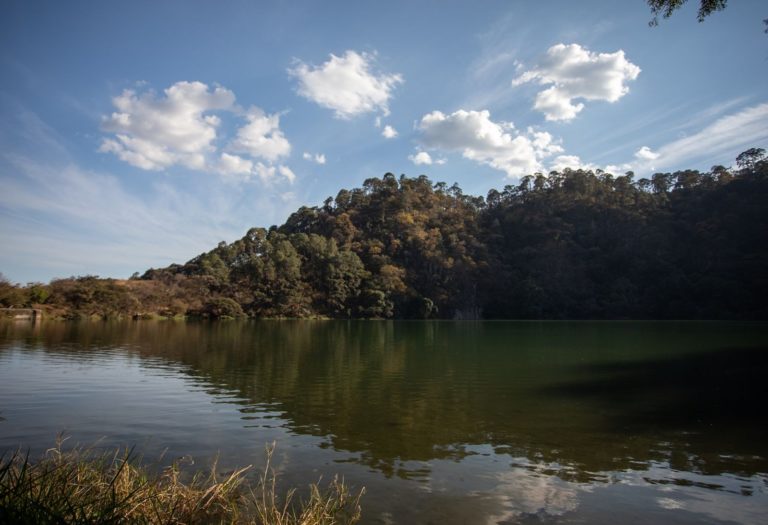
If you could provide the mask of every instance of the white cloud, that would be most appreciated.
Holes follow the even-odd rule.
[[[387,125],[383,128],[382,132],[382,136],[388,139],[390,139],[394,138],[398,136],[398,131],[397,133],[396,129],[389,125]]]
[[[551,47],[546,54],[534,68],[526,71],[513,80],[514,86],[533,81],[550,86],[538,93],[533,107],[544,113],[547,120],[572,120],[584,108],[584,104],[575,100],[602,100],[610,102],[616,101],[629,92],[626,82],[636,79],[641,71],[639,67],[626,59],[623,49],[612,53],[593,53],[577,44],[558,44]]]
[[[624,163],[619,165],[611,164],[606,165],[603,169],[606,173],[608,173],[616,175],[625,173],[633,170],[633,166],[628,163]]]
[[[502,171],[511,177],[532,173],[541,169],[541,159],[564,151],[549,133],[535,131],[530,128],[524,132],[517,131],[512,123],[491,121],[488,110],[478,111],[459,110],[449,115],[436,111],[423,116],[416,128],[421,132],[421,142],[425,147],[450,151],[459,151],[466,158]]]
[[[269,185],[276,181],[278,175],[285,178],[289,183],[293,184],[296,179],[296,174],[287,166],[282,165],[275,166],[261,162],[251,163],[250,171],[244,172],[237,172],[233,173],[235,181],[247,181],[254,177],[258,177],[264,185]]]
[[[247,182],[256,177],[264,184],[270,184],[275,181],[278,174],[283,177],[291,184],[295,181],[296,177],[294,173],[288,166],[282,165],[275,166],[259,162],[255,162],[236,155],[231,155],[226,153],[222,153],[218,165],[218,172],[228,181],[237,183],[242,182]]]
[[[563,152],[563,149],[557,141],[554,141],[552,136],[547,132],[538,132],[530,128],[527,130],[527,134],[538,156],[543,157],[548,157],[555,154]]]
[[[658,169],[679,169],[692,162],[729,163],[740,152],[750,147],[763,146],[768,142],[768,127],[765,123],[768,119],[768,103],[764,103],[746,108],[737,113],[720,118],[696,133],[673,141],[658,148],[654,152],[648,148],[641,148],[635,155],[645,163],[637,169],[649,170]],[[655,155],[655,158],[641,159],[638,154],[646,151]]]
[[[432,165],[433,161],[429,153],[424,151],[420,151],[413,155],[409,155],[408,159],[416,165]]]
[[[267,115],[259,108],[253,107],[246,113],[247,124],[239,129],[236,137],[231,146],[234,151],[246,153],[255,158],[262,158],[269,161],[274,161],[289,155],[291,150],[291,145],[279,128],[279,114]]]
[[[269,183],[275,178],[276,170],[275,166],[267,165],[259,162],[254,165],[252,174],[260,178],[263,183]]]
[[[510,63],[517,71],[523,66],[516,58],[516,53],[505,50],[500,52],[492,54],[485,54],[475,61],[470,67],[470,75],[474,78],[483,80],[490,76],[497,75],[506,70]]]
[[[124,278],[136,271],[185,261],[224,240],[230,241],[239,238],[253,223],[252,209],[258,209],[260,224],[280,223],[294,207],[278,201],[279,192],[254,189],[244,198],[242,189],[201,177],[197,184],[176,189],[160,179],[136,193],[122,183],[117,176],[86,170],[72,163],[48,163],[19,156],[9,164],[0,163],[0,172],[12,171],[15,176],[2,178],[4,192],[0,192],[0,209],[8,220],[0,221],[0,241],[6,249],[0,257],[0,263],[19,280],[45,280],[72,275],[96,274]],[[46,228],[40,228],[41,216],[45,218]]]
[[[596,166],[582,161],[579,156],[573,155],[559,155],[551,162],[549,170],[552,171],[557,171],[561,172],[567,169],[578,170],[576,169],[594,170]]]
[[[219,162],[219,169],[222,174],[227,175],[250,175],[253,170],[253,161],[241,157],[236,155],[231,155],[226,153],[222,153]]]
[[[266,164],[262,162],[254,162],[224,153],[219,165],[219,172],[223,175],[225,180],[236,183],[248,182],[257,177],[264,185],[270,185],[276,181],[278,175],[285,178],[289,183],[293,184],[296,178],[295,173],[287,166]]]
[[[751,147],[764,147],[768,141],[768,128],[764,125],[768,118],[768,103],[763,103],[758,105],[746,108],[734,114],[719,118],[694,134],[674,140],[655,149],[644,145],[635,152],[632,161],[615,165],[611,164],[604,166],[603,171],[616,175],[632,170],[640,176],[646,176],[650,172],[661,170],[673,170],[689,168],[696,165],[702,169],[707,169],[713,164],[729,165],[737,154]],[[596,164],[585,163],[576,155],[560,155],[554,159],[550,165],[550,169],[559,171],[567,167],[571,168],[596,169]]]
[[[278,173],[282,176],[286,178],[291,184],[295,181],[296,177],[295,173],[288,167],[281,164],[278,168]]]
[[[326,162],[326,158],[324,154],[317,154],[313,155],[308,152],[304,152],[302,156],[304,160],[311,161],[321,165],[324,165]]]
[[[308,65],[299,61],[295,67],[289,69],[289,74],[295,77],[298,81],[297,91],[299,95],[324,107],[334,110],[336,118],[348,119],[360,114],[379,111],[385,115],[389,113],[388,104],[394,88],[404,80],[400,74],[376,74],[371,72],[375,56],[348,50],[341,57],[331,54],[328,61],[319,66]]]
[[[124,278],[136,271],[185,261],[225,240],[231,241],[241,237],[250,227],[282,223],[299,204],[296,200],[285,203],[280,199],[288,184],[240,186],[220,183],[219,177],[212,177],[202,172],[190,172],[184,181],[166,177],[145,177],[146,182],[138,185],[126,182],[124,177],[79,166],[66,147],[66,140],[37,116],[22,106],[8,117],[13,124],[0,139],[1,144],[14,147],[0,148],[0,236],[0,268],[15,281],[24,282],[76,275],[93,274]],[[247,165],[234,154],[228,159],[222,155],[210,156],[210,171],[219,174],[223,166],[233,171],[243,171]]]
[[[113,135],[102,140],[100,151],[114,154],[121,160],[144,170],[161,170],[177,165],[196,170],[218,173],[227,180],[246,181],[256,175],[263,180],[272,180],[275,170],[271,164],[290,155],[291,145],[280,129],[280,114],[269,115],[255,105],[245,112],[235,104],[235,95],[224,87],[210,87],[203,83],[181,81],[164,90],[161,97],[151,90],[140,94],[128,89],[112,100],[117,111],[103,118],[103,129]],[[220,116],[212,112],[244,118],[248,122],[240,128],[222,153],[217,144],[225,141],[217,134],[222,122]],[[256,163],[257,159],[263,160],[268,164]]]
[[[659,156],[659,154],[653,151],[647,146],[642,146],[639,150],[635,152],[634,157],[641,161],[651,161],[657,159]]]
[[[574,155],[558,155],[550,164],[549,170],[561,172],[566,169],[577,170],[579,169],[593,171],[600,169],[604,172],[616,175],[620,175],[632,169],[631,164],[624,164],[616,165],[610,164],[602,167],[593,163],[585,162],[578,156]]]
[[[114,133],[114,137],[103,140],[100,150],[116,154],[122,160],[144,170],[159,170],[178,164],[194,169],[204,169],[207,155],[215,150],[214,143],[221,120],[211,111],[232,110],[235,102],[234,93],[222,87],[211,88],[200,82],[178,82],[162,92],[164,96],[159,97],[152,91],[140,94],[128,89],[112,100],[117,111],[103,118],[103,130]]]
[[[285,203],[295,203],[297,200],[296,194],[293,192],[285,192],[281,194],[280,195],[280,200]]]

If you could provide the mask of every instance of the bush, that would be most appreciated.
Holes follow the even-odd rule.
[[[205,316],[215,319],[238,318],[246,317],[240,305],[230,298],[217,298],[208,302],[203,306],[202,313]]]

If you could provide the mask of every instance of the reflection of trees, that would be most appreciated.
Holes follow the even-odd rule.
[[[168,322],[53,324],[27,335],[26,344],[87,359],[89,349],[110,350],[139,354],[147,366],[180,365],[185,372],[213,387],[235,394],[245,413],[268,409],[280,412],[292,431],[324,437],[332,448],[359,453],[358,460],[386,474],[408,476],[402,462],[463,457],[469,444],[490,443],[496,451],[554,466],[559,477],[576,481],[593,479],[598,472],[641,468],[652,461],[668,462],[676,468],[707,473],[767,471],[765,447],[765,431],[757,422],[767,396],[760,380],[768,370],[766,360],[754,343],[765,339],[763,327],[694,324],[485,323],[266,321],[241,323],[178,323]],[[738,353],[698,353],[705,348],[739,347]]]

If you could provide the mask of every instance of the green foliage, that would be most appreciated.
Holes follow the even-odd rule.
[[[67,307],[69,317],[99,317],[103,318],[118,317],[122,315],[133,315],[140,307],[139,301],[128,289],[119,282],[113,279],[101,279],[96,276],[86,276],[75,278],[53,280],[50,285],[50,296],[47,300],[48,303],[58,304]]]
[[[767,318],[768,308],[762,299],[768,292],[768,206],[768,162],[763,149],[753,148],[737,156],[737,170],[715,165],[707,174],[694,170],[660,173],[635,181],[632,172],[621,175],[576,169],[527,176],[500,191],[491,189],[486,199],[464,195],[458,185],[434,184],[426,177],[410,178],[390,174],[366,180],[361,188],[342,190],[319,207],[302,207],[280,227],[254,228],[234,243],[224,243],[182,265],[148,270],[141,278],[122,281],[85,277],[55,280],[48,286],[35,284],[23,289],[0,280],[0,303],[20,305],[39,303],[73,316],[159,315],[174,316],[193,312],[215,318],[247,315],[255,317],[407,318],[550,318],[554,319],[685,318]]]
[[[44,284],[40,283],[29,283],[26,288],[28,295],[28,301],[30,305],[40,304],[44,304],[50,295],[50,291]]]
[[[230,298],[217,298],[212,300],[204,305],[201,312],[204,316],[209,317],[214,319],[241,318],[245,316],[244,312],[239,304]]]
[[[0,272],[0,306],[5,307],[18,307],[25,306],[25,293],[20,287],[12,283]]]

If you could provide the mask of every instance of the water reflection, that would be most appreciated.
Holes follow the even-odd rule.
[[[767,326],[752,324],[672,323],[563,323],[311,322],[286,321],[230,323],[48,323],[43,329],[0,324],[0,364],[34,355],[63,372],[78,367],[89,374],[120,373],[132,369],[153,395],[152,402],[123,403],[121,418],[152,436],[161,419],[183,432],[215,432],[221,448],[244,448],[276,438],[292,444],[280,467],[296,475],[330,457],[334,469],[359,477],[369,486],[380,484],[384,494],[402,493],[407,504],[368,500],[376,518],[438,522],[445,511],[450,522],[476,522],[469,513],[479,512],[491,522],[561,519],[574,514],[584,518],[606,493],[647,516],[656,512],[703,513],[715,519],[727,519],[714,500],[748,508],[738,521],[750,522],[748,497],[755,512],[765,505],[768,441],[762,415],[766,401]],[[73,413],[83,406],[77,425],[88,425],[87,414],[93,403],[83,397],[98,395],[85,386],[80,395],[67,400]],[[200,421],[188,421],[203,397],[213,398],[214,412],[199,412]],[[15,421],[0,421],[0,445],[8,444],[7,428],[27,425],[15,415]],[[163,392],[169,381],[183,379],[184,399]],[[227,413],[236,410],[237,424]],[[32,396],[37,385],[27,384]]]

